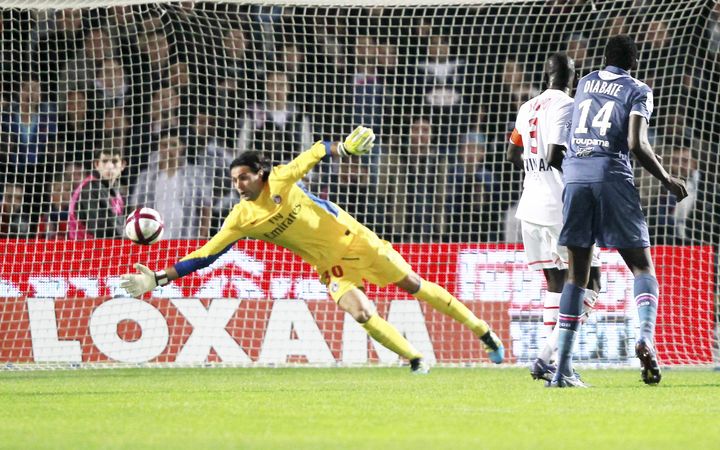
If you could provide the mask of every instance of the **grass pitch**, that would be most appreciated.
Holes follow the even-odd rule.
[[[720,372],[666,370],[662,384],[653,388],[640,383],[638,370],[583,371],[583,377],[595,386],[591,389],[548,390],[532,380],[525,369],[435,368],[428,376],[412,376],[406,368],[311,369],[307,368],[265,369],[138,369],[0,373],[0,448],[107,449],[221,449],[230,448],[253,449],[507,449],[711,449],[720,446]]]

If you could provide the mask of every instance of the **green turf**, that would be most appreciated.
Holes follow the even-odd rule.
[[[661,386],[649,387],[639,382],[639,372],[623,370],[585,371],[583,376],[595,386],[586,390],[550,390],[531,380],[525,369],[466,369],[436,368],[428,376],[413,376],[404,368],[325,369],[139,369],[0,373],[0,448],[53,448],[70,449],[111,448],[212,449],[228,448],[327,449],[364,448],[397,450],[426,448],[439,449],[551,448],[596,449],[668,449],[720,448],[720,372],[667,370]]]

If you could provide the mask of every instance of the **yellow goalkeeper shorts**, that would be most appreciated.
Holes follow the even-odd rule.
[[[351,243],[346,254],[326,267],[318,268],[321,280],[327,287],[329,293],[336,303],[346,293],[355,288],[363,288],[365,281],[381,287],[398,282],[408,275],[413,269],[389,242],[382,240],[370,230],[366,230],[357,235]]]

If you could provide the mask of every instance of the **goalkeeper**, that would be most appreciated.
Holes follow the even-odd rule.
[[[427,373],[428,369],[421,353],[400,334],[397,329],[378,315],[363,289],[364,280],[382,287],[393,284],[466,326],[481,340],[491,361],[500,364],[504,357],[504,346],[485,321],[478,318],[463,304],[441,286],[420,277],[393,247],[332,202],[318,199],[299,182],[325,155],[364,155],[371,150],[375,137],[371,129],[359,126],[340,144],[318,142],[286,165],[273,166],[259,152],[246,151],[230,164],[230,177],[242,199],[228,215],[221,229],[210,241],[165,270],[154,272],[141,264],[135,264],[138,274],[124,274],[121,286],[136,297],[211,264],[241,238],[252,237],[287,248],[315,267],[334,301],[360,323],[370,336],[387,348],[409,360],[412,373]]]

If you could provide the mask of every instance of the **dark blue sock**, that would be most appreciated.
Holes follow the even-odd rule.
[[[585,289],[577,286],[571,283],[566,283],[561,296],[558,323],[559,327],[558,346],[558,365],[557,374],[561,374],[567,376],[572,376],[572,352],[583,308],[583,301]]]
[[[635,277],[634,284],[634,296],[637,307],[640,326],[640,337],[648,339],[654,343],[654,334],[657,315],[659,286],[656,277],[649,274],[642,274]]]

